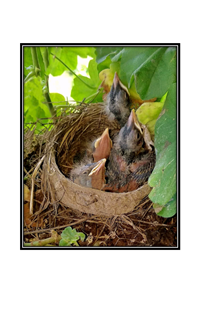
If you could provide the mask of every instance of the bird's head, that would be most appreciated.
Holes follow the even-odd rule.
[[[108,95],[108,99],[107,103],[109,111],[114,115],[114,117],[119,123],[121,127],[125,124],[129,116],[130,112],[130,104],[131,106],[130,95],[128,89],[123,85],[118,76],[117,73],[115,73],[112,86],[109,94]]]
[[[89,187],[97,189],[101,189],[104,183],[105,179],[105,164],[106,160],[105,158],[98,161],[98,162],[87,164],[83,166],[82,165],[78,166],[74,169],[71,172],[71,179],[74,183],[87,187]]]
[[[116,139],[115,143],[121,155],[125,156],[127,161],[129,162],[133,157],[135,155],[139,152],[142,147],[144,141],[143,136],[143,134],[140,125],[138,121],[134,110],[132,110],[128,119],[125,125],[121,129]]]

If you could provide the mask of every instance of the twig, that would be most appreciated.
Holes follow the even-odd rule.
[[[33,199],[34,195],[33,197],[34,193],[34,180],[38,171],[39,168],[45,157],[45,154],[38,163],[32,175],[32,185],[31,190],[30,205],[30,214],[33,215]]]
[[[78,224],[87,220],[89,218],[83,218],[85,219],[81,219],[77,221],[76,222],[61,226],[50,228],[41,230],[37,230],[29,232],[24,232],[24,235],[32,234],[36,233],[40,233],[51,232],[51,230],[66,228],[66,227]]]

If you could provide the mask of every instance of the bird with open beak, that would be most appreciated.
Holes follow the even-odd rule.
[[[93,163],[81,163],[73,168],[70,173],[70,178],[73,182],[82,186],[96,189],[101,190],[103,187],[105,183],[105,164],[106,160],[105,158]]]
[[[74,163],[79,163],[81,162],[86,165],[88,163],[98,162],[100,160],[105,158],[106,159],[108,158],[112,147],[112,140],[110,139],[109,130],[110,129],[106,128],[100,137],[92,141],[86,141],[84,146],[85,148],[84,153],[79,154],[75,156],[74,161]]]
[[[104,190],[116,192],[124,192],[131,191],[136,189],[145,182],[146,182],[152,171],[155,164],[155,154],[152,152],[146,153],[141,153],[142,147],[144,142],[142,130],[135,113],[133,109],[125,125],[121,129],[114,139],[113,146],[109,157],[106,164],[106,184],[103,189]]]
[[[93,150],[92,154],[94,161],[95,162],[96,162],[104,158],[106,159],[109,157],[112,146],[112,141],[110,138],[109,134],[109,130],[110,129],[106,128],[101,136],[97,139],[96,139],[92,145]]]
[[[130,108],[131,104],[130,95],[128,90],[122,83],[119,78],[117,73],[115,71],[115,73],[112,86],[110,91],[108,95],[107,102],[105,107],[105,111],[110,121],[112,121],[115,119],[117,120],[121,128],[122,127],[126,124],[126,123],[130,114]]]

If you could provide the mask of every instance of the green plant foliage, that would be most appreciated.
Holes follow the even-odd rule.
[[[99,65],[101,63],[109,57],[111,58],[117,55],[123,48],[121,47],[96,47],[96,60]]]
[[[24,66],[24,79],[29,73],[29,72],[33,70],[33,64],[32,60],[31,49],[30,47],[24,47],[23,50]],[[32,65],[32,69],[31,67]],[[32,70],[30,70],[31,68]]]
[[[149,131],[153,136],[155,132],[155,124],[160,113],[163,107],[164,102],[145,102],[137,109],[136,113],[138,117],[138,119],[142,124],[146,125]]]
[[[96,47],[96,56],[97,68],[99,73],[103,70],[108,68],[111,64],[114,60],[114,62],[118,61],[118,54],[122,51],[122,47]],[[114,59],[113,61],[113,57],[117,57]],[[118,70],[113,70],[116,71]]]
[[[88,55],[94,57],[94,53],[95,49],[91,47],[52,47],[50,50],[53,55],[49,54],[49,65],[46,71],[46,74],[51,74],[54,76],[58,76],[62,74],[63,72],[67,70],[67,68],[59,61],[54,57],[54,55],[58,58],[73,71],[76,69],[77,65],[77,57],[78,55],[82,57],[83,58],[87,58]]]
[[[168,203],[164,206],[159,206],[156,204],[154,204],[154,208],[158,215],[163,217],[166,218],[172,217],[176,212],[176,205],[177,201],[176,196],[177,198],[176,193],[175,194]],[[158,211],[157,209],[158,207]]]
[[[29,81],[24,84],[24,121],[25,125],[30,122],[36,122],[39,118],[43,118],[51,117],[51,114],[47,105],[44,104],[45,100],[42,91],[43,86],[41,77],[32,77]],[[38,123],[37,126],[37,130],[38,128],[39,130],[42,125]],[[45,120],[44,118],[43,122],[47,122],[46,118]]]
[[[161,98],[168,90],[168,89],[173,82],[176,82],[176,47],[127,47],[123,48],[118,46],[118,50],[113,48],[108,47],[106,51],[106,48],[97,50],[97,62],[102,63],[108,56],[112,56],[112,61],[121,61],[120,66],[119,75],[122,82],[129,88],[131,87],[134,81],[136,90],[142,99],[149,99],[154,97]],[[110,62],[107,67],[109,67]]]
[[[50,96],[53,106],[57,107],[60,106],[65,106],[66,104],[66,102],[64,96],[58,93],[50,93]]]
[[[82,232],[78,232],[74,229],[70,228],[72,227],[69,227],[65,228],[61,235],[62,238],[59,243],[59,246],[69,246],[73,245],[75,246],[79,246],[77,242],[79,240],[84,241],[85,237],[85,236]]]
[[[155,168],[152,174],[149,179],[149,184],[153,188],[149,196],[153,202],[163,206],[167,204],[169,201],[173,201],[169,205],[169,210],[173,211],[174,206],[174,198],[176,191],[176,162],[177,158],[176,151],[176,84],[172,84],[168,93],[163,109],[159,118],[156,123],[155,134],[155,140],[156,160],[157,160]],[[167,206],[166,209],[167,212]]]
[[[53,105],[56,112],[56,115],[59,116],[64,112],[67,114],[71,112],[72,108],[73,107],[69,105],[67,101],[66,102],[64,96],[58,93],[50,93],[50,98],[52,102],[52,106]]]
[[[41,53],[41,49],[40,47],[36,47],[36,48],[38,59],[39,64],[40,68],[40,74],[41,78],[44,78],[45,76],[45,68],[43,58]]]
[[[98,92],[98,88],[101,82],[99,78],[99,76],[97,68],[97,64],[95,60],[95,59],[89,61],[88,70],[90,78],[80,75],[78,76],[85,82],[84,84],[81,80],[76,77],[74,79],[73,85],[71,93],[72,98],[76,101],[83,101],[83,99],[88,98],[92,99],[94,98],[93,102],[97,102],[102,101],[102,95],[96,95]]]

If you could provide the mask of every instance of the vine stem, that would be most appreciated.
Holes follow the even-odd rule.
[[[53,53],[49,53],[52,55],[59,61],[73,74],[82,82],[88,87],[92,89],[96,89],[96,87],[92,86],[91,86],[88,84],[83,80],[71,69],[61,60],[55,55]]]

